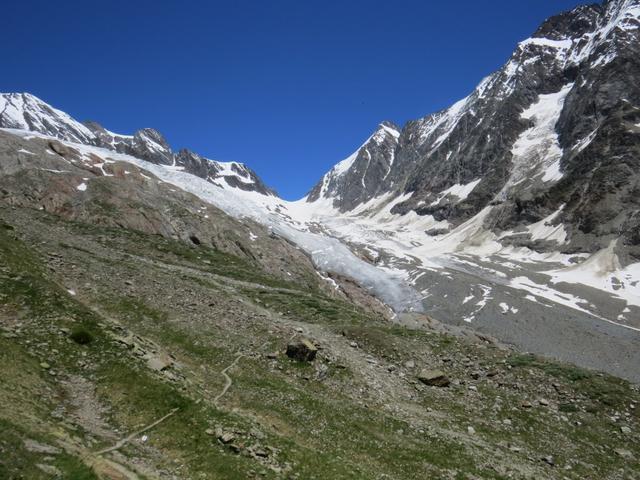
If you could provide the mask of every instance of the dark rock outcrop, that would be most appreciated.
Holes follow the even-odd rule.
[[[301,338],[294,341],[290,342],[287,346],[286,352],[287,356],[298,361],[308,362],[309,361],[313,361],[315,359],[317,352],[317,347],[309,340],[305,338]]]

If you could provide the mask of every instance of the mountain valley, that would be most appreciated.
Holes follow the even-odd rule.
[[[129,135],[113,133],[96,122],[80,122],[29,93],[0,93],[0,357],[0,478],[141,479],[351,478],[356,479],[640,479],[640,71],[640,0],[610,0],[552,16],[528,39],[519,43],[506,64],[455,105],[402,126],[382,121],[361,147],[326,173],[302,200],[285,201],[246,164],[211,160],[185,148],[175,152],[160,132],[148,127]]]

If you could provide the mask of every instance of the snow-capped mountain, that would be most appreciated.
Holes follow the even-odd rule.
[[[52,107],[29,93],[8,93],[0,95],[0,127],[34,131],[59,138],[80,143],[94,144],[95,136],[91,130],[65,113]]]
[[[132,135],[124,135],[110,132],[96,122],[78,122],[66,113],[56,109],[29,93],[0,93],[0,128],[7,128],[32,131],[71,142],[100,147],[126,154],[160,165],[168,165],[178,169],[182,169],[213,183],[223,183],[232,187],[274,196],[275,192],[265,185],[255,172],[245,165],[237,162],[220,162],[208,159],[186,149],[175,153],[160,132],[151,128],[140,129]]]
[[[343,210],[351,210],[360,204],[385,192],[386,178],[391,171],[394,161],[400,133],[399,128],[391,122],[383,122],[362,146],[351,155],[334,166],[321,180],[308,195],[308,201],[314,201],[323,198],[334,198],[339,199],[340,205]],[[357,188],[350,188],[355,184]]]
[[[640,260],[640,82],[640,0],[610,0],[600,5],[587,5],[548,19],[530,38],[520,42],[504,67],[483,80],[470,95],[447,109],[412,122],[384,136],[380,127],[366,144],[327,173],[307,197],[308,203],[327,198],[340,212],[349,212],[385,193],[404,200],[396,204],[392,212],[402,214],[412,211],[441,223],[434,232],[444,234],[486,209],[484,223],[494,231],[518,230],[558,212],[551,222],[566,227],[564,242],[541,242],[522,233],[509,240],[543,252],[546,246],[566,251],[597,251],[619,237],[617,250]]]
[[[423,304],[428,314],[465,323],[528,349],[566,358],[572,356],[589,365],[594,351],[599,355],[613,347],[608,362],[624,362],[633,356],[640,326],[640,82],[640,0],[608,0],[601,4],[580,7],[547,20],[531,37],[519,43],[504,67],[480,82],[471,94],[448,108],[407,124],[384,142],[368,141],[352,155],[332,168],[304,198],[288,207],[289,214],[298,221],[343,240],[379,267],[406,271],[408,280],[423,296]],[[373,158],[374,172],[381,172],[374,183],[367,167]],[[380,138],[380,126],[373,135]]]

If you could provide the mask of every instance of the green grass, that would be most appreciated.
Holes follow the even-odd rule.
[[[281,377],[260,369],[259,365],[247,361],[235,371],[234,376],[238,385],[234,390],[234,401],[255,412],[267,422],[273,422],[298,448],[291,446],[288,450],[288,458],[297,464],[302,477],[316,475],[319,470],[328,478],[380,478],[383,473],[393,478],[437,478],[437,472],[449,469],[464,470],[468,475],[483,473],[483,478],[498,478],[476,465],[472,454],[462,445],[451,440],[425,435],[417,435],[406,422],[396,419],[379,408],[355,405],[350,397],[337,395],[335,391],[327,389],[322,383],[310,382],[304,387],[298,385],[291,379],[291,373],[287,372]]]
[[[94,341],[94,335],[90,331],[85,328],[80,326],[81,327],[74,327],[69,337],[75,342],[80,345],[87,345]]]
[[[64,478],[76,480],[99,480],[93,469],[84,464],[81,459],[67,454],[63,454],[58,457],[54,463],[55,466],[64,473]]]
[[[102,302],[103,308],[112,313],[117,314],[125,319],[128,323],[135,324],[142,323],[149,321],[155,324],[164,324],[168,319],[168,314],[156,308],[150,307],[143,299],[132,297],[119,297],[105,296]]]
[[[205,433],[206,429],[215,424],[241,425],[248,430],[248,426],[241,419],[218,410],[198,404],[171,385],[151,376],[148,372],[133,368],[127,363],[113,361],[99,369],[99,395],[114,408],[114,421],[130,431],[134,425],[146,425],[177,408],[179,412],[147,433],[150,445],[159,448],[172,458],[185,462],[189,478],[197,478],[201,474],[206,474],[208,478],[243,479],[248,478],[248,472],[256,467],[255,463],[242,456],[235,455],[217,442],[215,438]]]
[[[376,319],[376,317],[366,313],[360,308],[341,300],[329,297],[317,291],[299,292],[283,292],[268,290],[246,288],[241,291],[255,303],[270,310],[280,312],[285,316],[295,319],[299,319],[309,323],[321,323],[327,325],[345,325],[362,324]]]
[[[84,480],[99,480],[93,470],[84,464],[79,458],[64,452],[53,454],[32,452],[27,449],[24,442],[25,439],[33,440],[39,443],[53,446],[55,442],[39,433],[25,430],[22,425],[0,418],[0,479],[31,479],[36,480],[53,478],[37,467],[37,463],[54,466],[60,471],[63,479]]]
[[[624,380],[608,375],[586,370],[572,365],[558,363],[542,359],[530,354],[514,354],[507,359],[507,363],[516,369],[525,367],[537,369],[554,378],[567,383],[576,391],[584,395],[593,401],[608,407],[619,407],[628,404],[630,394],[629,383]]]

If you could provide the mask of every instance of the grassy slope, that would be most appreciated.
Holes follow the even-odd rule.
[[[96,400],[103,408],[97,413],[117,439],[178,407],[178,413],[148,433],[148,442],[134,441],[110,458],[145,477],[242,479],[249,478],[633,478],[640,475],[639,465],[613,452],[623,448],[640,459],[638,410],[629,407],[640,400],[638,392],[618,379],[487,346],[469,344],[451,336],[399,328],[348,304],[267,276],[245,260],[212,250],[128,231],[61,222],[39,212],[2,210],[5,225],[0,230],[0,324],[7,331],[0,339],[0,478],[49,478],[36,464],[54,465],[67,478],[93,478],[94,452],[115,442],[91,430],[91,424],[77,419],[67,380],[81,376],[94,387]],[[179,366],[172,377],[152,372],[141,357],[114,338],[124,333],[136,334],[175,356]],[[281,355],[269,359],[264,354],[281,350],[300,327],[323,347],[314,365],[298,364]],[[402,365],[407,361],[443,369],[461,384],[445,389],[425,388],[415,381],[416,370]],[[212,401],[225,382],[219,372],[241,353],[245,355],[230,373],[235,383],[217,407]],[[61,453],[53,455],[28,451],[24,438],[61,448]],[[234,432],[233,448],[218,441],[207,429]],[[89,331],[92,341],[82,346],[69,337],[74,330]],[[550,467],[539,459],[552,454],[556,466]],[[551,404],[547,408],[536,403],[543,395]],[[69,285],[80,287],[76,295],[68,294]],[[631,426],[632,434],[622,434],[621,425]],[[527,400],[534,406],[521,408]]]

